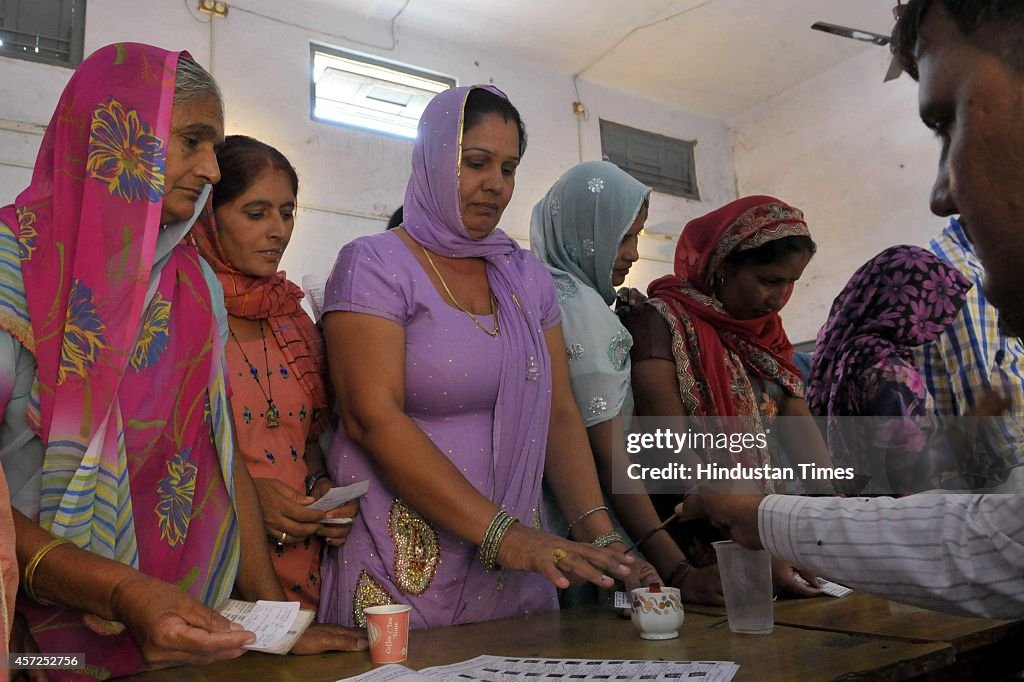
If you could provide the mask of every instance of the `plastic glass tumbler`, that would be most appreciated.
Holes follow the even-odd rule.
[[[770,634],[774,628],[773,607],[773,594],[770,553],[764,550],[749,550],[730,540],[711,543],[715,550],[721,577],[729,625],[732,632],[746,634]]]

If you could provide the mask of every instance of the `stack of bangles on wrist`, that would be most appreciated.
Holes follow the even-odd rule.
[[[502,509],[494,516],[486,530],[483,540],[479,548],[480,559],[486,570],[493,571],[498,567],[497,559],[500,546],[510,528],[517,520]]]
[[[23,588],[26,595],[34,601],[40,604],[47,605],[53,604],[40,598],[35,594],[34,587],[34,581],[35,573],[41,561],[50,551],[63,544],[70,544],[70,541],[62,538],[54,538],[41,547],[32,557],[26,566],[24,573]]]
[[[613,544],[618,543],[626,544],[622,536],[618,533],[613,531],[602,535],[594,539],[591,544],[602,548],[606,548]]]
[[[573,521],[569,524],[566,532],[566,536],[569,537],[574,526],[581,521],[593,514],[600,511],[609,511],[609,507],[602,505],[591,509],[581,514]]]

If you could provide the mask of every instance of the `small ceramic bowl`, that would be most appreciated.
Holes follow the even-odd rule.
[[[678,637],[678,629],[684,621],[684,613],[678,588],[662,587],[660,592],[652,592],[647,587],[631,590],[631,618],[634,625],[639,631],[641,638],[653,640],[671,639]]]

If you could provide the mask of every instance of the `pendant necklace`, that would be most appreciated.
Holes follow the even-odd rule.
[[[259,377],[259,371],[249,359],[233,330],[229,327],[231,335],[242,354],[243,358],[249,367],[250,374],[257,383],[263,396],[267,401],[267,408],[265,413],[266,427],[271,428],[276,428],[280,426],[280,412],[273,399],[268,356],[263,320],[259,321],[268,382],[268,386],[265,391]]]

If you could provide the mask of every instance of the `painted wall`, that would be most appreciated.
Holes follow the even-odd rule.
[[[455,76],[461,84],[493,82],[505,90],[526,119],[530,145],[519,172],[517,189],[501,226],[525,244],[532,206],[562,172],[580,160],[581,141],[584,159],[600,159],[599,118],[671,136],[696,140],[701,203],[657,194],[652,202],[649,223],[653,231],[677,234],[686,220],[734,198],[736,184],[729,127],[721,121],[581,81],[579,95],[588,108],[588,119],[578,123],[571,106],[576,97],[570,75],[547,71],[482,50],[465,48],[401,30],[394,50],[388,23],[376,17],[346,15],[340,8],[312,2],[289,2],[286,24],[283,3],[264,0],[240,0],[225,19],[214,20],[193,10],[194,3],[159,0],[89,0],[87,15],[85,53],[114,41],[131,40],[190,50],[196,59],[211,69],[224,90],[228,132],[246,133],[279,147],[292,161],[301,175],[297,230],[282,265],[293,279],[330,269],[340,246],[357,236],[382,230],[391,211],[404,200],[412,142],[309,120],[309,46],[310,40],[376,55]],[[0,186],[6,203],[27,183],[40,137],[31,125],[44,126],[71,71],[0,57]],[[646,238],[640,248],[652,259],[639,264],[629,284],[642,288],[650,278],[671,270],[672,239]]]
[[[768,193],[803,209],[819,249],[782,314],[790,337],[794,342],[813,339],[827,317],[831,302],[858,266],[887,246],[904,243],[923,245],[946,224],[944,219],[930,215],[928,200],[938,158],[938,143],[918,119],[916,85],[907,75],[885,84],[882,80],[890,59],[888,50],[879,49],[854,58],[816,78],[783,93],[731,121],[735,136],[734,155],[740,195]]]

